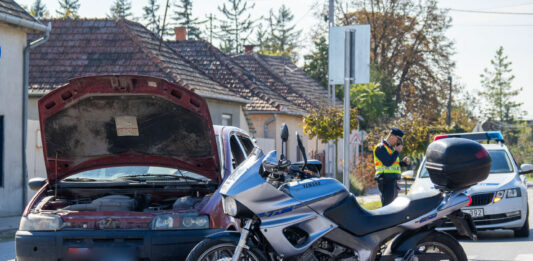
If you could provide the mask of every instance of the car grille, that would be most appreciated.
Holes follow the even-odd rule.
[[[473,195],[471,196],[472,200],[472,202],[470,206],[480,206],[487,205],[492,202],[494,194],[495,193],[487,193],[483,194],[479,194]]]

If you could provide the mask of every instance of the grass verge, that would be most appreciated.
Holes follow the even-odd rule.
[[[382,207],[381,201],[371,201],[373,202],[362,203],[361,206],[366,209],[369,210],[374,210]]]

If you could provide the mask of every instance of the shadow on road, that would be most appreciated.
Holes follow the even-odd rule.
[[[518,237],[514,237],[514,232],[511,230],[499,229],[501,230],[478,231],[478,241],[476,241],[480,243],[487,242],[516,242],[533,241],[533,229],[530,229],[530,237],[524,237],[520,238]],[[459,241],[464,242],[473,242],[467,238],[463,237],[459,237],[458,235],[454,235]]]

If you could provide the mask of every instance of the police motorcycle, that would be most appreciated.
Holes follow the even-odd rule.
[[[344,260],[392,260],[397,261],[434,260],[445,260],[460,261],[467,260],[466,254],[456,239],[448,234],[434,229],[446,221],[453,221],[459,234],[477,240],[476,231],[470,215],[459,210],[471,203],[471,197],[464,192],[470,187],[488,176],[491,162],[490,155],[478,142],[460,138],[441,139],[430,144],[426,152],[427,166],[430,176],[438,191],[399,197],[390,204],[377,210],[366,210],[359,205],[354,196],[337,179],[308,177],[305,149],[297,133],[298,146],[304,158],[304,164],[291,164],[282,154],[279,160],[274,151],[264,155],[260,151],[242,165],[223,183],[220,192],[223,196],[223,209],[227,215],[242,220],[242,232],[226,231],[213,234],[197,244],[187,257],[187,261],[239,261],[243,260],[252,261],[299,260],[303,261]],[[286,143],[288,132],[285,125],[282,131],[282,142]]]

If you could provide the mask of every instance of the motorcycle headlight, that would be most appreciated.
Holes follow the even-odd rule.
[[[495,196],[493,200],[493,203],[496,203],[502,200],[505,194],[505,190],[500,190],[502,191],[497,191]]]
[[[223,207],[224,213],[234,217],[236,216],[238,211],[237,207],[237,203],[233,198],[229,197],[224,197],[223,200]]]
[[[513,189],[508,189],[506,195],[507,193],[507,198],[510,198],[521,197],[521,192],[520,188],[511,188]]]
[[[167,214],[163,215],[156,216],[152,222],[152,229],[157,230],[169,230],[192,229],[205,229],[209,228],[209,218],[207,215],[187,214]]]
[[[19,229],[21,231],[55,231],[61,229],[63,222],[59,216],[51,214],[29,214],[25,217],[22,217],[20,222]]]

